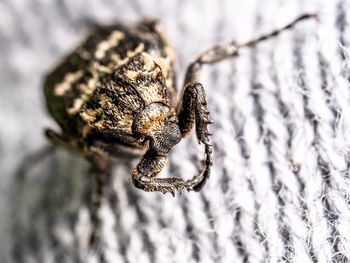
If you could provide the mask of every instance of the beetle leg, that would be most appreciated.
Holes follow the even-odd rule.
[[[71,148],[68,139],[63,135],[59,134],[56,132],[50,129],[46,129],[45,132],[45,136],[51,141],[53,145],[62,146],[62,147],[70,149]]]
[[[212,163],[211,155],[212,151],[208,136],[210,135],[206,126],[211,123],[207,106],[206,98],[204,89],[200,83],[200,75],[201,67],[206,64],[211,65],[233,57],[238,56],[240,48],[247,47],[252,47],[260,42],[271,38],[292,27],[302,20],[313,18],[317,18],[317,14],[304,14],[285,26],[272,32],[242,44],[237,44],[233,42],[215,46],[202,53],[187,69],[185,76],[184,88],[182,100],[178,107],[178,111],[179,125],[182,136],[188,135],[195,123],[196,129],[196,135],[199,141],[200,142],[205,144],[205,150],[206,158],[204,164],[204,170],[201,176],[194,180],[194,187],[199,190],[204,186],[206,180],[209,176]],[[197,181],[200,177],[202,181],[200,183]]]
[[[96,179],[96,187],[92,194],[92,198],[90,210],[91,210],[91,214],[92,228],[90,236],[89,245],[94,248],[99,243],[100,235],[100,228],[101,222],[98,215],[99,210],[101,206],[102,200],[107,179],[108,179],[110,171],[110,162],[108,158],[104,158],[92,151],[90,151],[85,155],[91,164],[91,172],[95,175]],[[54,145],[61,146],[65,148],[72,149],[72,146],[69,140],[63,135],[61,135],[50,129],[45,130],[46,135]]]
[[[209,114],[207,106],[206,97],[205,92],[203,86],[199,83],[194,82],[190,82],[185,86],[181,102],[178,106],[178,113],[179,125],[180,131],[183,137],[187,135],[191,130],[195,123],[196,129],[196,134],[199,142],[205,144],[209,142],[209,133],[206,125],[213,123],[209,118]]]
[[[212,122],[209,118],[209,112],[207,106],[206,97],[205,92],[203,86],[199,83],[194,82],[190,82],[185,86],[181,103],[178,106],[178,113],[179,125],[180,131],[183,137],[187,135],[191,130],[195,123],[196,136],[199,142],[205,144],[205,158],[203,170],[200,175],[196,178],[192,180],[192,187],[195,191],[199,191],[204,185],[210,174],[210,168],[212,164],[212,147],[209,138],[210,134],[208,130],[208,124],[211,124]]]
[[[180,192],[183,190],[194,191],[198,191],[203,185],[203,175],[197,176],[190,180],[186,180],[179,178],[174,177],[166,178],[155,178],[161,171],[165,166],[167,162],[166,156],[159,155],[150,149],[144,156],[138,164],[132,171],[132,178],[133,182],[136,187],[145,191],[156,191],[164,193],[170,192],[173,196],[177,190]]]
[[[238,55],[241,48],[248,47],[253,47],[261,42],[275,37],[286,30],[291,28],[301,21],[312,18],[317,19],[318,18],[317,14],[305,14],[300,16],[294,20],[290,23],[283,27],[261,36],[255,39],[253,39],[244,43],[238,44],[234,42],[218,45],[215,46],[207,50],[201,54],[199,56],[188,68],[185,77],[185,84],[194,81],[199,82],[199,75],[201,66],[205,64],[215,64],[222,61],[233,57]]]
[[[95,175],[96,181],[96,185],[94,190],[93,190],[91,203],[90,210],[90,217],[92,224],[90,237],[89,244],[91,248],[96,248],[100,241],[101,221],[99,217],[99,211],[101,207],[103,197],[105,196],[105,190],[111,171],[111,162],[107,159],[100,158],[99,156],[90,155],[88,158],[91,164],[91,170],[90,168],[91,173]]]
[[[108,158],[112,157],[120,159],[126,159],[138,157],[142,155],[145,151],[142,149],[121,144],[116,142],[116,143],[109,142],[100,140],[96,140],[87,146],[88,150],[88,151],[87,155],[91,154],[95,154],[101,156],[101,158]]]

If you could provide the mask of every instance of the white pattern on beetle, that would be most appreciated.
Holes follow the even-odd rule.
[[[79,89],[81,92],[81,96],[75,99],[72,107],[67,109],[67,112],[71,115],[73,115],[79,112],[83,104],[88,100],[90,96],[96,88],[99,82],[98,75],[95,71],[92,72],[93,76],[87,81],[87,85],[86,83],[83,83],[79,85]]]
[[[65,76],[63,82],[56,84],[54,90],[55,88],[54,92],[56,96],[62,96],[68,91],[71,89],[72,85],[84,75],[84,71],[82,70],[77,70],[79,71],[69,73]]]
[[[127,55],[125,58],[121,59],[122,58],[118,55],[120,54],[115,53],[111,55],[112,60],[115,62],[115,66],[114,67],[115,69],[123,65],[128,63],[130,59],[131,58],[135,56],[137,54],[143,52],[145,48],[144,43],[140,43],[134,50],[128,51],[127,50]]]
[[[97,72],[108,74],[112,74],[113,72],[109,67],[104,66],[97,62],[93,62],[92,67],[93,77],[88,80],[87,84],[79,84],[79,88],[82,92],[81,96],[75,99],[73,103],[73,106],[67,109],[68,114],[71,115],[77,114],[80,110],[82,106],[89,98],[92,93],[95,89],[98,83],[98,76]],[[128,62],[130,58],[143,51],[144,49],[144,44],[140,43],[134,50],[127,52],[127,57],[122,60],[120,60],[116,67],[119,67],[124,64]],[[83,75],[83,71],[81,69],[81,75],[77,76],[76,79],[73,79],[72,74],[76,75],[76,73],[68,73],[65,78],[66,82],[70,84],[64,91],[64,92],[61,96],[67,91],[71,88],[71,84],[77,80]],[[73,81],[71,82],[68,81]]]
[[[107,40],[100,42],[97,46],[95,53],[95,57],[99,60],[104,58],[106,54],[106,52],[112,48],[117,46],[120,40],[122,40],[125,36],[126,35],[122,32],[118,31],[113,31],[109,37],[108,36]]]

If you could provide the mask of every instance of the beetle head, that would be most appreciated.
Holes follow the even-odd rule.
[[[161,103],[151,103],[142,111],[138,114],[134,120],[132,129],[136,138],[140,140],[148,140],[149,142],[150,148],[157,152],[159,154],[167,154],[181,139],[181,135],[178,124],[178,118],[174,109]]]

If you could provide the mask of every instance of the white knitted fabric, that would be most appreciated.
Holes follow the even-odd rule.
[[[0,198],[0,262],[140,262],[144,263],[183,262],[301,262],[350,262],[350,57],[350,1],[336,0],[307,1],[303,0],[221,0],[193,0],[181,1],[161,0],[52,1],[1,0],[0,5],[0,98]],[[210,180],[200,193],[185,193],[175,196],[141,192],[132,185],[130,173],[137,160],[121,161],[116,165],[99,213],[102,224],[102,241],[96,254],[86,249],[90,228],[89,202],[95,183],[85,160],[61,149],[48,151],[38,156],[37,152],[49,145],[43,135],[44,127],[58,128],[47,113],[44,104],[41,84],[45,73],[50,69],[85,36],[90,22],[107,23],[114,21],[133,23],[144,17],[159,18],[178,54],[179,64],[178,84],[181,84],[186,67],[198,54],[216,43],[232,41],[242,42],[287,24],[299,15],[308,12],[318,12],[320,21],[305,21],[274,39],[262,43],[255,48],[243,50],[238,58],[205,68],[202,75],[203,84],[206,89],[211,117],[215,123],[210,126],[214,148],[214,164]],[[197,172],[203,152],[193,135],[175,147],[171,154],[170,164],[162,176],[174,175],[189,178]]]

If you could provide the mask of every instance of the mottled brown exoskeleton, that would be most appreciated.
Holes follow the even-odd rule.
[[[134,26],[127,26],[120,24],[109,26],[97,26],[82,44],[75,49],[60,65],[47,76],[44,87],[46,100],[49,111],[62,130],[59,134],[49,129],[45,133],[53,143],[81,153],[91,162],[97,176],[97,190],[93,199],[91,216],[94,225],[91,237],[91,244],[95,243],[98,233],[99,220],[97,216],[106,179],[110,169],[110,160],[122,156],[143,156],[132,172],[132,180],[135,186],[145,191],[154,191],[174,193],[181,190],[200,191],[209,177],[212,164],[212,148],[209,139],[208,125],[210,121],[205,91],[199,80],[199,73],[203,65],[217,63],[223,60],[237,56],[240,48],[254,46],[259,42],[275,36],[284,30],[293,26],[299,21],[316,16],[309,13],[298,18],[283,28],[243,44],[231,43],[215,46],[203,53],[188,66],[181,98],[178,102],[175,81],[175,54],[172,48],[160,30],[157,22],[150,20],[144,21]],[[196,176],[189,180],[174,177],[166,178],[156,178],[167,163],[167,154],[182,138],[189,134],[194,125],[199,144],[204,144],[205,154],[202,171]]]
[[[172,48],[160,30],[157,22],[148,20],[131,27],[119,24],[110,26],[97,26],[86,40],[51,73],[47,77],[45,83],[45,93],[48,109],[63,131],[59,133],[49,130],[45,132],[52,142],[83,153],[103,175],[109,168],[109,160],[122,154],[143,155],[140,161],[132,171],[132,180],[135,186],[145,191],[157,191],[174,193],[181,190],[196,191],[201,190],[209,176],[212,163],[212,147],[209,141],[208,125],[210,121],[205,91],[199,80],[199,75],[202,65],[213,64],[238,55],[239,48],[253,46],[259,42],[274,36],[300,21],[315,16],[305,14],[281,29],[241,45],[233,43],[215,46],[203,53],[188,66],[181,99],[177,102],[175,82],[175,54]],[[198,175],[189,180],[174,177],[166,178],[156,178],[167,163],[167,154],[182,138],[189,134],[194,125],[198,141],[205,146],[205,157],[203,169]]]

